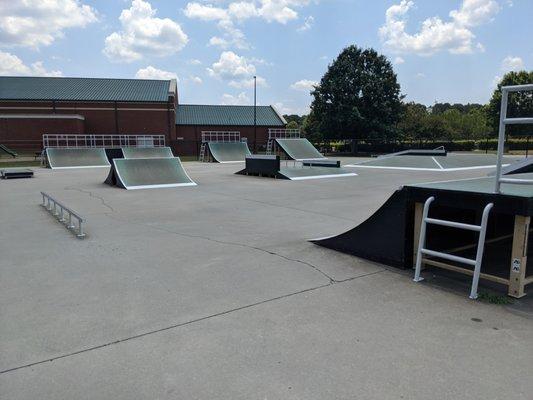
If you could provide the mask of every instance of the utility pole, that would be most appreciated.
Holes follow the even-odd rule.
[[[256,153],[257,137],[257,95],[256,97],[257,89],[256,83],[257,81],[257,77],[255,76],[253,77],[254,81],[254,145],[253,150],[254,148],[254,153]]]

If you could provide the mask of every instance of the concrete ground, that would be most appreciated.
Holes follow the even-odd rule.
[[[511,306],[469,300],[465,284],[441,286],[431,280],[414,284],[411,271],[399,271],[310,244],[306,239],[340,233],[365,220],[401,184],[486,175],[486,170],[454,172],[422,171],[357,170],[357,177],[303,181],[289,181],[233,175],[242,165],[185,163],[185,167],[198,187],[128,191],[103,184],[108,168],[53,171],[35,168],[35,179],[0,181],[0,399],[486,399],[532,399],[533,305],[527,297]],[[40,206],[40,190],[48,192],[87,218],[87,239],[78,240]]]

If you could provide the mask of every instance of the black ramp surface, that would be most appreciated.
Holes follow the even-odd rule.
[[[409,240],[406,240],[410,230],[406,228],[411,213],[407,205],[407,196],[405,190],[401,189],[395,192],[373,215],[358,226],[340,235],[310,240],[313,243],[328,248],[350,254],[373,261],[401,268],[405,267],[406,258],[409,254]]]

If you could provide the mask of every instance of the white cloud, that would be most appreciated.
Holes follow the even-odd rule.
[[[122,26],[122,30],[118,32],[114,32],[105,39],[105,44],[104,53],[111,61],[120,62],[130,62],[141,59],[146,56],[152,56],[161,57],[174,54],[181,50],[188,42],[188,38],[181,28],[179,24],[172,20],[167,18],[155,18],[156,10],[152,8],[149,2],[142,0],[133,0],[130,8],[123,10],[119,18]]]
[[[207,68],[207,72],[211,76],[224,81],[228,81],[230,86],[238,88],[246,88],[253,87],[253,76],[256,75],[256,69],[255,65],[251,63],[244,57],[238,55],[231,51],[225,51],[221,53],[219,60],[212,64],[211,68]],[[266,80],[261,77],[257,77],[257,84],[260,86],[266,86]]]
[[[236,1],[232,2],[225,8],[199,2],[192,2],[188,3],[183,11],[188,18],[212,22],[217,22],[218,27],[223,33],[222,37],[216,35],[210,39],[209,44],[213,46],[217,46],[225,49],[232,47],[243,49],[250,48],[243,32],[235,24],[251,18],[259,18],[269,22],[276,22],[282,24],[286,24],[290,21],[298,19],[298,14],[295,9],[309,4],[310,0],[263,0],[249,1]],[[303,26],[298,29],[305,30],[310,28],[314,20],[313,16],[309,16],[304,22]]]
[[[249,79],[233,80],[229,82],[229,86],[241,89],[248,88],[253,88],[254,86],[254,80],[255,79],[251,78]],[[266,87],[267,85],[266,80],[260,76],[256,77],[256,85],[259,87]]]
[[[190,79],[190,81],[196,84],[202,84],[203,82],[203,81],[200,77],[196,76],[192,76],[188,79]]]
[[[501,72],[505,73],[513,71],[517,72],[518,71],[525,69],[525,65],[521,57],[507,56],[502,60],[500,68]],[[496,87],[502,79],[504,77],[500,75],[496,75],[493,79],[492,84],[493,87]]]
[[[140,79],[150,79],[161,80],[178,79],[177,74],[173,72],[158,69],[150,65],[148,67],[140,69],[136,72],[135,78]]]
[[[231,20],[223,19],[218,22],[218,26],[223,33],[225,38],[215,37],[210,38],[210,45],[218,46],[224,49],[233,46],[239,49],[248,49],[249,45],[246,40],[244,33],[240,29],[236,28],[234,24]]]
[[[419,32],[412,34],[406,33],[406,15],[410,9],[414,7],[414,2],[410,0],[403,0],[399,3],[387,8],[385,24],[379,30],[379,35],[386,48],[395,53],[413,53],[421,55],[430,55],[440,51],[448,51],[455,54],[472,53],[475,47],[480,48],[480,44],[474,44],[475,35],[470,29],[491,21],[501,8],[495,0],[463,0],[459,9],[450,11],[450,20],[445,22],[438,17],[432,17],[423,21]]]
[[[188,64],[193,65],[200,65],[203,63],[200,60],[196,59],[190,59],[189,61],[188,59]]]
[[[502,71],[508,72],[511,71],[518,71],[524,69],[525,66],[523,61],[522,58],[518,57],[509,56],[505,58],[504,58],[502,62],[501,67]]]
[[[395,57],[395,58],[393,62],[395,65],[399,65],[404,63],[405,61],[402,57],[399,56]]]
[[[318,81],[306,80],[308,79],[304,79],[296,82],[290,85],[290,88],[294,90],[309,92],[314,89],[314,86],[318,85]]]
[[[423,73],[421,72],[417,72],[419,73],[416,73],[415,77],[421,79],[425,78],[427,76]]]
[[[247,62],[246,58],[238,55],[231,51],[225,51],[220,56],[219,60],[212,65],[212,68],[208,68],[207,70],[210,75],[225,80],[247,78],[254,75],[256,73],[256,69],[254,65]]]
[[[37,61],[29,66],[23,63],[23,61],[17,56],[7,52],[0,51],[0,75],[7,76],[46,76],[55,77],[62,76],[62,72],[57,70],[53,71],[47,71],[44,67],[42,61]]]
[[[213,5],[203,5],[197,2],[188,3],[184,11],[185,15],[189,18],[194,19],[199,19],[205,21],[216,21],[228,18],[228,12],[224,9],[212,6]]]
[[[314,23],[314,17],[312,16],[308,16],[304,21],[303,25],[298,28],[297,31],[302,32],[306,31],[312,28],[312,27]]]
[[[308,115],[310,111],[310,107],[309,106],[301,107],[295,107],[287,106],[285,103],[281,102],[277,102],[273,104],[274,108],[282,115]]]
[[[55,40],[64,36],[64,30],[71,28],[84,27],[91,23],[97,21],[97,13],[93,8],[80,2],[80,0],[50,0],[46,1],[40,0],[1,0],[0,5],[0,45],[6,47],[21,46],[35,48],[51,45]]]
[[[249,105],[251,102],[250,98],[243,92],[242,92],[235,96],[230,94],[223,94],[221,101],[222,105]]]

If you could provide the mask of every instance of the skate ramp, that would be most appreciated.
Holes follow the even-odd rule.
[[[129,190],[140,189],[167,188],[170,187],[193,186],[197,185],[188,175],[184,169],[179,158],[154,158],[114,159],[112,167],[105,183],[118,186]]]
[[[251,153],[246,142],[208,142],[209,151],[215,161],[221,163],[229,163],[244,162],[247,155],[251,155]]]
[[[290,139],[276,139],[276,142],[279,148],[286,154],[288,158],[295,160],[304,160],[323,159],[325,158],[307,139],[301,138],[294,138]]]
[[[47,148],[45,152],[47,165],[53,169],[87,168],[102,167],[109,167],[110,165],[106,155],[105,149],[101,148]]]

